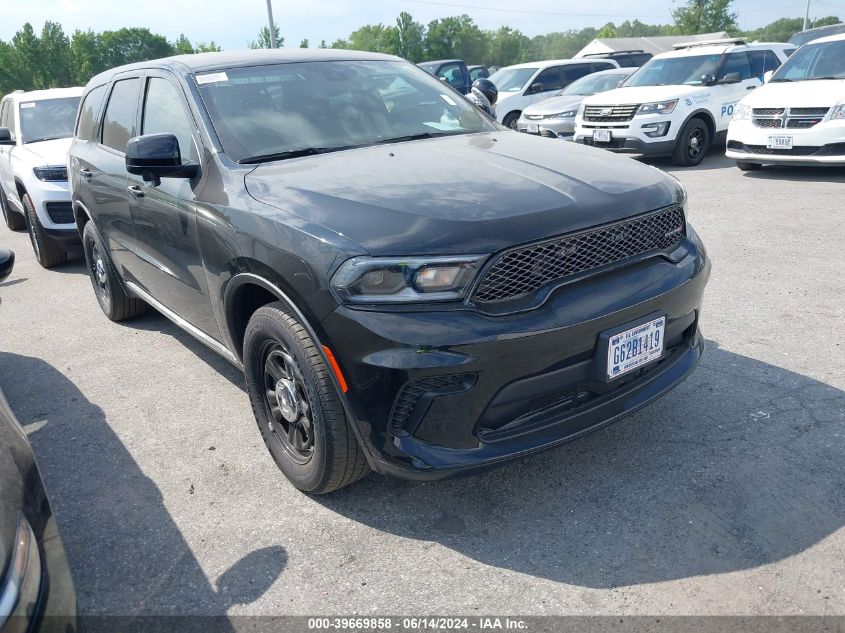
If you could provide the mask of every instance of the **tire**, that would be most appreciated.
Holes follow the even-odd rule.
[[[672,161],[675,165],[684,166],[696,166],[702,162],[710,146],[710,135],[706,124],[700,118],[693,118],[685,124],[677,139],[675,148],[672,155]]]
[[[517,130],[517,122],[521,114],[520,110],[515,112],[511,112],[506,115],[503,120],[503,125],[511,129]]]
[[[47,269],[67,263],[67,253],[51,238],[47,235],[38,217],[29,194],[23,193],[22,199],[26,215],[27,225],[30,238],[36,258],[40,265]]]
[[[762,164],[758,163],[754,163],[739,161],[736,164],[738,168],[742,171],[754,171],[758,170],[762,168]]]
[[[147,304],[140,299],[130,297],[124,289],[99,235],[92,222],[88,221],[84,228],[82,241],[87,268],[97,300],[104,314],[111,320],[116,322],[125,320],[136,316],[144,312]]]
[[[1,210],[6,225],[10,230],[17,231],[23,230],[27,227],[26,220],[24,216],[11,209],[6,196],[1,186],[0,189],[0,212]]]
[[[306,493],[321,494],[337,490],[365,476],[370,471],[365,456],[347,419],[328,367],[316,343],[309,335],[303,324],[280,301],[260,308],[253,314],[247,326],[244,341],[244,365],[248,390],[253,411],[263,439],[280,470],[296,488]]]

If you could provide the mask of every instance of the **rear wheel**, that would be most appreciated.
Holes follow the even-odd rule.
[[[701,163],[710,145],[709,131],[707,125],[700,118],[693,118],[685,125],[678,137],[672,156],[673,163],[680,166],[694,166]]]
[[[106,316],[113,321],[120,321],[134,317],[144,312],[146,305],[142,300],[128,296],[122,285],[97,232],[92,222],[89,221],[85,226],[82,239],[87,268],[98,303]]]
[[[25,217],[12,209],[4,192],[0,185],[0,208],[6,225],[10,230],[17,231],[25,229],[27,226]]]
[[[517,128],[517,122],[522,112],[516,111],[518,112],[512,112],[506,115],[503,120],[503,125],[509,128],[516,130]]]
[[[279,301],[258,309],[249,321],[244,338],[244,365],[250,401],[262,436],[277,465],[294,486],[303,491],[316,494],[331,492],[362,478],[370,469],[347,419],[328,367],[316,343],[299,320]]]
[[[762,168],[762,164],[758,163],[754,163],[741,161],[737,161],[737,167],[742,171],[754,171],[758,170]]]
[[[22,199],[26,213],[27,224],[30,238],[36,258],[40,265],[45,268],[50,268],[67,262],[67,253],[50,237],[46,233],[37,215],[30,194],[24,193]]]

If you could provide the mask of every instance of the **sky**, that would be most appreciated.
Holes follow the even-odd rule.
[[[483,28],[496,28],[505,23],[529,36],[590,26],[599,27],[610,21],[618,23],[637,18],[646,23],[671,23],[671,11],[684,0],[602,0],[495,0],[272,0],[274,15],[288,46],[296,46],[305,37],[316,47],[322,38],[328,42],[345,37],[361,25],[375,23],[393,24],[400,11],[408,11],[417,21],[426,23],[435,18],[467,13]],[[147,27],[173,41],[183,32],[192,42],[213,40],[227,50],[245,48],[267,21],[266,0],[0,0],[0,39],[7,40],[28,20],[38,31],[47,19],[60,22],[68,35],[77,29],[101,31],[129,26]],[[744,29],[757,28],[781,17],[803,17],[807,0],[734,0],[733,9],[738,15],[739,26]],[[811,17],[835,15],[845,18],[845,0],[811,0]]]

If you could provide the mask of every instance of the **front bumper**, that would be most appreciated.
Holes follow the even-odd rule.
[[[664,115],[654,114],[637,115],[628,122],[613,122],[609,123],[585,121],[579,118],[576,122],[573,140],[576,142],[620,153],[636,154],[646,156],[662,156],[671,155],[675,147],[678,124],[673,120]],[[598,129],[611,131],[611,139],[610,143],[594,142],[593,133]],[[656,124],[667,124],[666,130],[662,136],[651,137],[646,134]]]
[[[810,128],[758,128],[750,119],[740,121],[731,121],[728,131],[726,157],[745,162],[768,163],[835,164],[845,164],[845,120],[823,121]],[[770,136],[791,136],[793,140],[793,148],[789,150],[767,149]]]
[[[575,129],[574,118],[558,119],[553,118],[533,120],[529,120],[523,115],[517,122],[517,129],[518,131],[550,138],[558,138],[566,140],[572,140]]]
[[[340,307],[322,322],[322,328],[349,384],[347,403],[375,470],[408,479],[436,479],[485,468],[526,454],[559,445],[629,414],[671,389],[689,373],[702,355],[703,341],[698,329],[699,311],[711,264],[693,231],[684,256],[676,261],[654,257],[556,289],[541,308],[518,314],[492,317],[469,309],[370,311]],[[659,361],[610,383],[606,382],[599,338],[603,332],[657,314],[666,316],[666,351]]]

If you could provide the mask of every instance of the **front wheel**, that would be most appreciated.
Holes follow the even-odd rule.
[[[141,299],[130,297],[123,288],[100,237],[93,224],[90,220],[84,227],[82,240],[87,268],[97,300],[104,314],[112,321],[122,321],[138,315],[145,311],[146,305]]]
[[[36,213],[31,197],[25,193],[22,197],[23,203],[26,213],[27,224],[30,238],[36,258],[41,266],[48,269],[67,262],[67,253],[50,237],[46,233]]]
[[[701,119],[695,118],[688,122],[681,131],[676,141],[676,145],[672,155],[673,163],[680,166],[695,166],[701,163],[709,148],[710,140],[708,127]]]
[[[521,115],[520,111],[508,113],[503,120],[503,125],[509,128],[516,130],[517,128],[517,121]]]
[[[762,168],[762,164],[758,163],[754,163],[741,161],[738,161],[736,164],[739,170],[744,171],[754,171],[758,170]]]
[[[362,478],[370,469],[347,419],[328,367],[316,343],[310,336],[301,322],[280,301],[260,308],[253,314],[246,329],[244,343],[244,366],[251,405],[263,439],[279,468],[295,487],[305,492],[317,494],[331,492]]]

